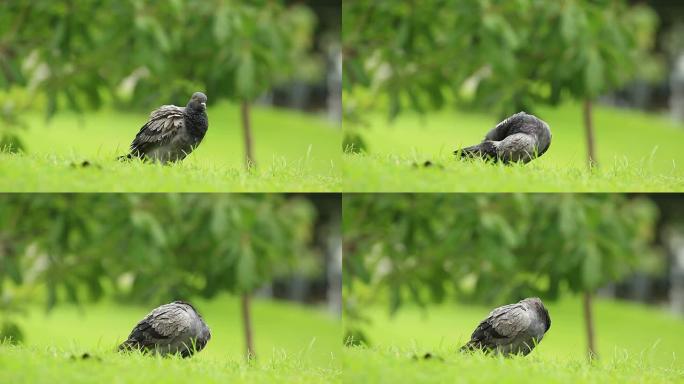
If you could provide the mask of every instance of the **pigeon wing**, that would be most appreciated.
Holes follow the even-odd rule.
[[[153,329],[160,334],[169,337],[174,337],[183,334],[191,327],[193,318],[191,314],[186,311],[183,307],[173,304],[168,304],[160,307],[153,311],[154,321],[152,324]]]
[[[529,326],[531,320],[524,307],[520,303],[507,305],[494,309],[485,320],[482,321],[471,335],[471,340],[462,349],[479,349],[483,348],[490,349],[494,349],[500,344],[512,339],[523,330]]]
[[[178,133],[184,125],[184,114],[185,108],[172,105],[164,105],[152,112],[148,121],[140,130],[131,144],[131,152],[143,152],[151,145],[166,143]]]
[[[488,320],[496,334],[503,336],[503,338],[513,338],[530,326],[531,322],[530,314],[524,305],[518,303],[505,306],[495,309],[489,316]]]
[[[192,323],[192,316],[181,307],[173,304],[168,304],[157,308],[154,310],[138,323],[129,336],[128,341],[139,347],[154,347],[156,344],[167,341],[185,333],[190,327]]]
[[[525,112],[520,112],[508,117],[502,121],[487,133],[485,140],[492,141],[501,141],[510,134],[513,129],[520,126],[524,124],[525,119],[527,115]]]

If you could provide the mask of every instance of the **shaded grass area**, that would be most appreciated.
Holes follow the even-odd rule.
[[[152,308],[133,306],[123,306],[105,302],[84,307],[62,306],[47,314],[40,308],[31,307],[28,316],[16,318],[27,336],[23,347],[0,346],[0,382],[53,382],[46,377],[61,378],[59,382],[149,382],[152,377],[154,382],[225,382],[229,379],[244,382],[327,382],[340,376],[341,333],[339,320],[323,310],[291,304],[254,299],[253,308],[254,334],[257,359],[251,366],[244,361],[244,344],[238,299],[226,295],[214,300],[192,300],[212,331],[212,338],[205,349],[190,359],[164,359],[136,354],[122,355],[115,352],[116,346],[127,337],[133,326],[149,312]],[[88,352],[91,358],[84,360],[79,357]]]
[[[209,130],[202,144],[181,164],[164,167],[139,162],[119,163],[115,158],[126,153],[130,143],[139,129],[147,120],[146,113],[127,113],[105,110],[80,115],[66,112],[59,114],[47,123],[40,114],[27,117],[28,129],[19,133],[26,147],[26,153],[19,155],[0,154],[0,190],[11,191],[252,191],[339,191],[341,187],[340,150],[341,133],[338,126],[320,117],[279,109],[253,108],[253,126],[257,169],[251,172],[244,170],[243,141],[237,105],[222,103],[209,108]],[[86,160],[91,166],[84,168],[76,167]]]
[[[476,326],[491,311],[489,307],[459,305],[445,305],[432,307],[425,311],[415,308],[402,309],[393,317],[388,316],[386,308],[375,307],[369,313],[372,322],[366,329],[372,345],[368,348],[344,348],[344,382],[356,382],[365,371],[373,382],[387,381],[398,382],[442,382],[447,381],[482,382],[502,381],[507,382],[529,382],[531,377],[540,382],[661,382],[684,381],[684,320],[657,308],[615,301],[597,300],[595,308],[596,335],[599,359],[592,364],[586,360],[586,340],[580,298],[570,298],[554,303],[546,303],[552,320],[551,328],[537,348],[527,357],[510,359],[490,358],[478,354],[464,355],[458,352],[458,348],[465,343]],[[438,357],[427,361],[414,361],[413,356],[423,356],[426,352]]]
[[[556,109],[542,108],[535,114],[549,123],[554,134],[550,150],[540,158],[525,166],[504,166],[487,164],[480,161],[462,161],[455,159],[452,153],[455,149],[479,142],[487,131],[497,123],[495,118],[484,114],[450,110],[432,113],[426,116],[403,115],[391,124],[382,115],[370,118],[370,128],[360,131],[368,146],[368,154],[343,156],[344,190],[349,191],[621,191],[684,191],[684,154],[677,144],[684,141],[684,128],[663,117],[637,112],[597,106],[595,118],[597,150],[600,167],[591,171],[587,169],[585,141],[579,105],[568,104]],[[420,166],[427,160],[434,164],[427,168]]]

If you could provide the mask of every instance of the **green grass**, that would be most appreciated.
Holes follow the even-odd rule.
[[[312,366],[294,356],[276,353],[252,364],[235,359],[192,359],[151,357],[138,354],[122,355],[110,351],[98,350],[89,359],[81,359],[82,353],[77,349],[0,346],[0,382],[17,384],[24,383],[211,383],[319,383],[340,382],[340,370]]]
[[[202,144],[183,163],[166,166],[135,161],[121,163],[114,158],[125,153],[134,136],[147,119],[147,115],[106,110],[79,115],[71,113],[61,113],[47,123],[40,114],[28,118],[29,129],[22,131],[20,135],[27,148],[25,154],[0,154],[0,191],[103,192],[238,191],[270,192],[275,191],[339,191],[341,187],[340,129],[322,117],[305,115],[297,112],[266,108],[253,108],[253,126],[257,169],[247,172],[243,165],[243,144],[238,108],[232,104],[222,103],[208,109],[210,123],[209,130]],[[90,167],[80,167],[82,161],[89,161]]]
[[[537,348],[527,357],[508,359],[487,357],[480,355],[461,355],[457,350],[469,337],[476,324],[485,317],[491,308],[459,305],[447,305],[431,308],[427,311],[412,308],[402,309],[393,319],[388,316],[385,308],[376,308],[370,311],[372,323],[367,330],[372,345],[368,348],[346,348],[343,354],[344,382],[358,382],[363,375],[369,378],[368,382],[441,382],[452,381],[475,382],[528,382],[532,378],[537,382],[684,382],[684,320],[659,309],[621,302],[598,300],[595,307],[596,337],[599,359],[591,364],[586,359],[586,348],[580,299],[573,298],[547,305],[552,321],[551,328]],[[428,361],[415,361],[412,356],[421,356],[428,352],[439,357]]]
[[[506,358],[484,356],[480,354],[466,355],[451,351],[437,350],[440,358],[427,360],[414,359],[415,352],[410,349],[390,348],[371,349],[357,348],[348,348],[344,355],[343,383],[531,383],[667,383],[684,382],[684,371],[679,365],[668,368],[654,367],[647,364],[638,356],[620,355],[592,364],[579,360],[567,360],[535,356]]]
[[[205,349],[190,359],[162,358],[137,354],[121,355],[114,351],[119,342],[125,339],[134,325],[149,312],[150,308],[102,303],[79,308],[71,306],[58,307],[47,315],[39,308],[33,308],[27,317],[17,318],[27,336],[23,346],[0,345],[0,383],[53,382],[50,378],[60,378],[59,382],[256,382],[326,382],[338,380],[341,374],[340,345],[341,334],[339,321],[323,310],[276,302],[255,300],[253,310],[255,345],[257,360],[250,364],[244,361],[244,347],[238,301],[230,296],[210,301],[197,300],[192,302],[203,315],[212,332],[212,338]],[[85,360],[79,357],[86,353],[93,357]]]
[[[479,142],[487,131],[496,123],[491,116],[479,113],[444,111],[432,113],[426,116],[403,115],[391,124],[382,116],[373,116],[370,128],[361,132],[368,146],[368,154],[347,154],[343,156],[343,187],[345,191],[387,191],[444,192],[457,191],[480,192],[500,192],[523,191],[537,192],[556,191],[589,191],[604,192],[627,191],[684,191],[684,155],[680,143],[684,142],[684,126],[673,123],[668,118],[645,113],[602,107],[595,108],[596,147],[600,166],[590,172],[586,166],[586,152],[580,107],[576,105],[565,105],[557,109],[541,108],[536,114],[551,125],[553,139],[549,151],[540,158],[526,165],[508,166],[487,164],[481,161],[457,161],[452,154],[455,149]],[[416,165],[430,160],[435,165],[428,168]]]

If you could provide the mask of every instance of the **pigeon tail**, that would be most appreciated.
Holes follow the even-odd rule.
[[[461,158],[474,158],[497,159],[497,146],[498,142],[492,141],[485,141],[481,143],[476,145],[463,148],[458,150],[453,153],[460,154]]]
[[[139,158],[144,159],[144,155],[140,151],[134,150],[129,153],[130,154],[119,156],[116,159],[119,161],[123,161],[130,160],[134,158]]]
[[[128,339],[118,346],[118,351],[122,351],[133,350],[141,349],[141,345],[137,341],[129,339]]]
[[[479,343],[471,340],[460,348],[459,352],[463,353],[464,352],[472,352],[474,351],[483,349],[483,346]]]
[[[484,139],[480,144],[468,147],[455,151],[455,155],[465,158],[481,158],[495,162],[512,163],[527,163],[545,153],[550,146],[552,135],[548,124],[535,116],[520,112],[505,119],[487,133]]]

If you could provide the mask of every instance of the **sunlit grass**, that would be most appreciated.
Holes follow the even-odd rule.
[[[595,123],[599,167],[591,170],[587,169],[585,142],[580,109],[578,105],[566,105],[556,109],[542,108],[535,113],[550,124],[553,135],[551,147],[542,157],[524,166],[510,166],[494,165],[478,161],[459,161],[452,154],[455,149],[479,142],[487,131],[496,123],[496,119],[483,113],[463,112],[447,110],[422,116],[406,114],[390,124],[383,115],[371,116],[369,128],[360,130],[368,146],[368,154],[348,154],[343,157],[343,187],[345,191],[479,191],[487,192],[508,191],[684,191],[684,154],[679,143],[684,142],[684,126],[672,122],[665,117],[637,112],[601,107],[596,108]],[[426,169],[420,165],[429,160],[434,165]]]
[[[249,171],[240,166],[231,166],[208,162],[202,163],[187,162],[165,165],[144,162],[137,160],[121,162],[116,160],[113,154],[85,157],[76,154],[66,155],[48,155],[0,154],[0,191],[25,192],[228,192],[260,192],[289,191],[318,192],[337,191],[341,190],[341,179],[335,163],[331,162],[328,171],[313,171],[310,160],[305,158],[291,162],[284,158],[274,158]]]
[[[623,158],[604,163],[600,167],[590,170],[583,164],[570,163],[561,167],[540,161],[527,164],[504,165],[500,163],[492,164],[477,160],[456,160],[450,155],[439,155],[433,156],[416,153],[407,155],[367,155],[353,154],[345,155],[343,166],[343,187],[345,191],[356,192],[443,192],[448,191],[471,192],[601,192],[627,191],[631,192],[644,191],[684,191],[684,177],[678,168],[654,170],[652,159],[646,158],[634,161]],[[432,164],[428,168],[424,165],[427,160]]]
[[[645,362],[642,356],[625,353],[613,355],[592,363],[582,359],[563,359],[540,356],[515,357],[509,358],[486,356],[482,354],[470,354],[466,355],[450,350],[436,350],[435,357],[426,360],[416,356],[416,351],[410,348],[371,348],[356,347],[348,348],[344,353],[344,367],[342,383],[445,383],[449,382],[464,383],[628,383],[636,382],[649,383],[680,382],[684,380],[684,369],[679,365],[672,365],[668,367],[658,367]]]
[[[335,365],[321,366],[312,365],[296,356],[291,356],[284,352],[275,350],[250,363],[238,358],[183,359],[175,356],[164,358],[136,353],[121,354],[105,349],[91,350],[85,356],[82,348],[76,345],[68,348],[58,347],[29,347],[0,345],[0,382],[7,383],[137,383],[232,383],[237,382],[260,383],[309,383],[338,382],[342,371]]]

